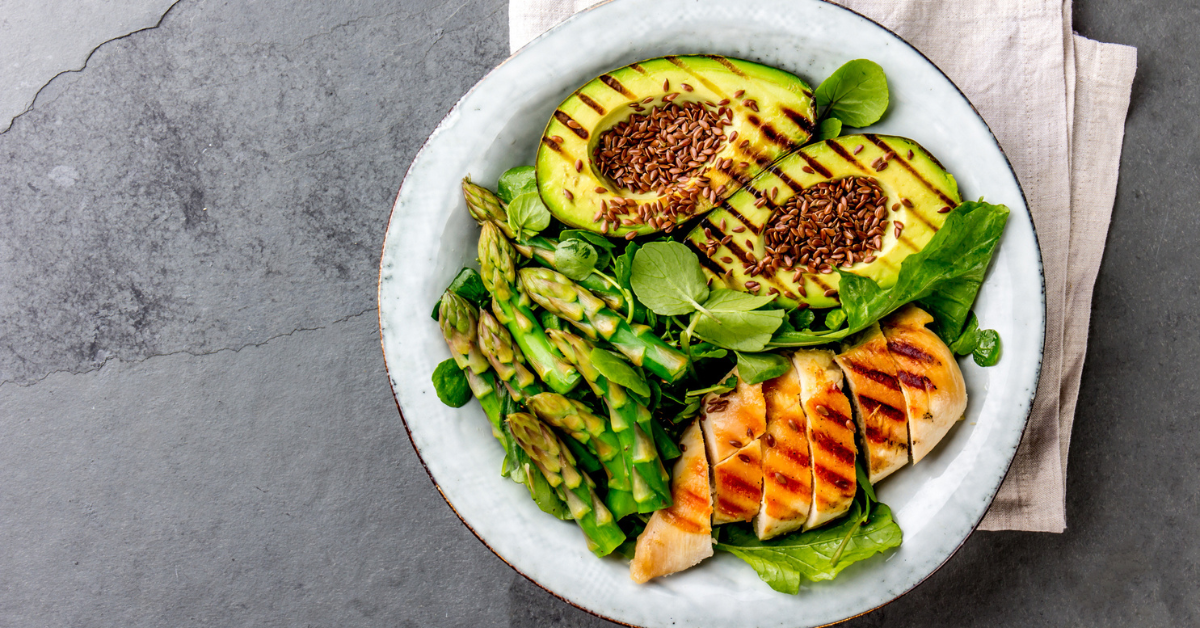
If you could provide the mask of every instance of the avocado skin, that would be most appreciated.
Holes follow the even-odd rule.
[[[734,114],[733,125],[724,127],[727,134],[738,131],[737,143],[726,143],[701,174],[710,178],[709,188],[726,187],[720,198],[727,198],[769,164],[807,142],[815,129],[812,90],[803,80],[784,71],[748,61],[711,55],[666,56],[635,63],[601,75],[575,91],[555,110],[541,138],[536,163],[538,189],[549,210],[560,221],[572,227],[601,232],[600,223],[593,220],[602,202],[618,196],[635,199],[641,204],[661,199],[656,193],[639,194],[614,186],[590,161],[601,133],[636,113],[633,103],[648,109],[663,104],[664,95],[677,94],[673,102],[719,102],[726,98]],[[643,236],[658,230],[645,224],[620,227],[605,234],[620,237],[631,231]],[[711,211],[713,204],[702,198],[692,216]],[[726,158],[733,162],[727,170],[715,166]],[[697,186],[702,184],[693,177],[686,185]],[[733,99],[733,93],[745,90],[740,99]],[[582,171],[576,170],[576,161],[582,162]]]
[[[713,285],[749,292],[744,283],[752,279],[760,285],[757,291],[765,295],[772,287],[780,292],[779,302],[787,307],[805,304],[814,308],[838,307],[839,274],[803,274],[798,282],[791,281],[795,271],[781,270],[772,276],[751,277],[742,270],[742,259],[761,259],[765,253],[763,237],[757,234],[777,209],[798,192],[819,183],[854,176],[875,178],[888,197],[888,221],[900,220],[905,226],[899,239],[891,228],[886,230],[882,248],[872,263],[859,262],[846,271],[874,279],[882,288],[895,284],[902,260],[925,246],[947,218],[941,208],[957,206],[961,201],[956,181],[929,152],[913,140],[896,136],[861,134],[817,142],[779,160],[707,216],[688,234],[688,241],[694,245],[707,241],[706,228],[719,240],[727,233],[736,237],[709,257],[700,246],[693,246],[707,272],[714,277]],[[876,170],[872,164],[890,151],[894,156],[883,170]],[[754,206],[760,197],[769,199],[760,207]],[[778,188],[777,196],[771,201],[770,190]],[[740,234],[731,231],[738,226],[746,227]],[[907,207],[901,199],[909,200],[913,206]]]

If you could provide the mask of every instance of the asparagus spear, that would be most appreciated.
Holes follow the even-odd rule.
[[[570,322],[591,340],[604,339],[612,344],[631,361],[670,382],[679,380],[687,370],[688,360],[684,354],[666,344],[647,327],[639,325],[631,325],[590,292],[560,273],[549,269],[528,267],[520,270],[520,283],[529,297],[548,311]]]
[[[485,222],[482,227],[478,248],[482,279],[485,287],[493,296],[493,312],[498,320],[507,326],[529,363],[541,378],[552,390],[562,393],[568,392],[578,384],[580,377],[578,373],[557,351],[549,341],[529,306],[529,300],[517,284],[515,254],[511,244],[494,222]]]
[[[597,495],[592,480],[576,468],[574,458],[558,438],[546,425],[530,414],[517,412],[509,414],[507,420],[511,433],[559,496],[567,505],[572,516],[587,537],[589,550],[598,556],[604,556],[610,553],[626,539],[613,515]]]
[[[574,364],[596,395],[604,399],[609,409],[611,425],[621,444],[623,453],[628,457],[627,465],[631,468],[632,491],[640,513],[652,512],[672,505],[669,480],[653,441],[648,435],[652,429],[652,414],[644,404],[627,394],[625,388],[603,376],[591,362],[590,356],[594,346],[588,341],[573,334],[558,330],[547,330],[551,340],[567,359]]]
[[[541,420],[564,431],[577,441],[586,445],[589,451],[594,454],[604,468],[608,479],[606,499],[609,507],[618,520],[638,510],[632,491],[631,470],[628,464],[630,457],[623,454],[620,440],[606,420],[594,414],[581,402],[567,398],[559,394],[547,392],[529,397],[525,405]]]
[[[481,225],[488,222],[496,225],[506,237],[512,240],[515,235],[509,224],[505,205],[501,199],[489,190],[473,183],[468,178],[464,178],[462,186],[469,213]],[[514,248],[523,256],[534,260],[547,267],[558,269],[555,253],[558,245],[558,240],[541,236],[535,236],[524,242],[513,242]],[[629,306],[619,287],[608,278],[600,274],[592,272],[579,283],[592,291],[614,311],[620,311]]]
[[[540,393],[544,390],[539,381],[525,365],[525,359],[518,346],[513,343],[512,337],[508,330],[499,323],[491,313],[484,311],[479,315],[478,330],[478,338],[481,351],[497,374],[506,384],[513,399],[518,402],[522,402],[528,396]]]

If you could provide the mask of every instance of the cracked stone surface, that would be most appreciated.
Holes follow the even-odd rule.
[[[169,2],[93,3],[0,2],[0,81],[6,98],[38,96],[35,106],[0,134],[0,574],[0,626],[346,626],[596,627],[613,625],[565,604],[513,572],[471,535],[439,496],[410,446],[387,387],[374,313],[376,267],[390,203],[416,150],[454,101],[507,54],[506,0],[221,3],[213,0],[181,0],[155,28],[97,45],[157,21]],[[1138,45],[1139,60],[1109,247],[1101,270],[1068,476],[1067,534],[976,533],[947,565],[909,595],[847,626],[1179,626],[1200,624],[1200,544],[1189,533],[1200,518],[1196,380],[1189,367],[1200,357],[1195,276],[1200,276],[1197,159],[1197,8],[1186,0],[1080,0],[1075,8],[1077,30],[1096,39]],[[89,29],[16,54],[10,46],[54,32],[30,14]],[[31,64],[40,49],[66,65],[38,79],[31,71],[14,80],[8,58]],[[86,57],[87,68],[41,83]],[[110,7],[113,30],[96,15],[98,6]]]

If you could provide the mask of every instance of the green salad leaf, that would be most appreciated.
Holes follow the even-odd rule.
[[[965,327],[958,336],[947,343],[949,347],[955,354],[963,356],[971,354],[975,349],[978,344],[978,334],[979,330],[977,316],[972,312],[969,317]],[[946,341],[946,336],[942,334],[942,339]]]
[[[847,316],[844,309],[839,308],[830,310],[826,313],[825,320],[825,325],[828,330],[836,330],[842,327],[847,322]]]
[[[1008,207],[980,202],[965,202],[948,215],[944,225],[921,251],[904,259],[895,286],[881,289],[872,279],[840,271],[840,293],[843,309],[847,316],[848,326],[833,332],[793,331],[777,334],[769,344],[774,347],[805,346],[825,343],[844,338],[863,329],[910,301],[918,301],[929,309],[940,327],[955,330],[962,329],[1008,218]],[[931,301],[943,304],[951,302],[943,298],[946,293],[953,294],[953,303],[967,303],[967,308],[951,307],[938,308],[928,305]]]
[[[486,289],[478,272],[470,268],[462,268],[446,289],[447,292],[452,292],[465,299],[479,308],[485,308],[490,306],[491,296]],[[438,313],[440,306],[441,298],[435,303],[432,313],[432,318],[438,321]]]
[[[849,513],[837,524],[801,533],[795,533],[765,542],[758,540],[749,524],[732,524],[724,526],[720,542],[715,544],[715,549],[728,552],[747,562],[772,589],[789,594],[797,594],[802,580],[816,581],[832,579],[846,567],[901,544],[902,532],[894,520],[890,510],[885,504],[876,504],[863,524],[863,502],[856,500]],[[835,562],[834,557],[840,548],[841,554]]]
[[[548,227],[552,216],[535,190],[534,192],[524,193],[514,198],[507,208],[509,225],[515,235],[515,240],[523,240],[535,235]]]
[[[582,280],[593,272],[599,259],[599,255],[596,249],[586,241],[575,239],[560,240],[555,250],[555,261],[557,270],[568,277],[576,281]]]
[[[649,397],[651,392],[646,380],[618,354],[599,348],[594,348],[588,356],[596,370],[606,378],[626,388],[643,397]]]
[[[822,141],[838,137],[841,133],[843,125],[841,119],[830,117],[821,122],[817,141]]]
[[[999,334],[994,330],[989,329],[978,332],[978,342],[972,353],[974,361],[980,366],[985,367],[993,366],[998,363],[1001,355],[1001,342]]]
[[[593,246],[598,254],[598,260],[595,265],[595,269],[602,270],[608,266],[612,260],[616,247],[613,241],[601,235],[589,231],[574,229],[566,229],[560,232],[559,237],[559,241],[574,240],[581,240]]]
[[[839,120],[849,126],[859,128],[868,126],[878,121],[886,111],[889,101],[889,94],[886,76],[883,70],[877,63],[863,59],[847,62],[820,84],[814,94],[815,104],[822,117],[826,116]]]
[[[522,194],[533,192],[537,193],[536,175],[534,166],[519,166],[508,170],[499,177],[497,189],[497,195],[505,204],[510,204],[514,199]]]
[[[466,377],[453,359],[447,359],[437,366],[432,376],[432,381],[439,399],[448,406],[458,408],[466,404],[471,398],[472,394]]]
[[[682,453],[678,446],[674,441],[667,433],[661,421],[655,420],[651,420],[651,426],[652,438],[653,438],[661,457],[664,461],[671,460],[679,457]]]
[[[785,357],[775,353],[745,353],[737,352],[737,358],[738,372],[742,379],[748,384],[760,383],[784,374],[790,369],[790,361]]]
[[[654,312],[661,315],[678,315],[687,314],[701,308],[700,303],[709,297],[709,289],[698,259],[688,247],[677,242],[651,242],[639,248],[634,255],[630,271],[630,284],[639,301]]]
[[[695,323],[695,334],[712,344],[737,351],[750,352],[762,351],[782,322],[786,312],[779,309],[756,309],[773,300],[775,296],[758,296],[726,289],[716,289],[704,303],[703,311],[693,315],[700,317]]]

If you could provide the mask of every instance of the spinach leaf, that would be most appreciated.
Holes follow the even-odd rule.
[[[790,361],[782,355],[771,353],[745,353],[737,352],[738,374],[748,384],[754,384],[766,381],[782,375],[790,369]]]
[[[574,239],[566,239],[559,242],[555,250],[555,265],[557,270],[571,279],[579,281],[590,275],[596,267],[599,256],[595,248],[586,241]]]
[[[774,590],[791,594],[798,593],[802,578],[812,581],[831,580],[847,566],[902,544],[902,532],[894,520],[890,510],[885,504],[877,504],[863,523],[863,504],[856,500],[849,513],[838,524],[766,541],[759,541],[748,524],[725,525],[721,540],[714,549],[731,553],[750,564],[762,580]],[[833,557],[840,547],[842,552],[835,564]]]
[[[478,272],[469,268],[462,268],[445,291],[454,293],[480,308],[490,307],[491,296],[485,288]],[[440,298],[434,305],[432,316],[434,320],[438,320],[438,311],[440,307]]]
[[[501,200],[507,204],[511,203],[515,198],[523,194],[537,191],[535,168],[531,166],[518,166],[503,173],[498,180],[497,195]]]
[[[999,334],[994,330],[989,329],[978,332],[978,342],[972,353],[974,360],[979,366],[986,367],[994,366],[1000,359],[1002,348]]]
[[[677,315],[686,314],[701,308],[700,303],[709,297],[709,289],[698,259],[695,254],[684,245],[676,242],[650,242],[636,251],[631,267],[630,283],[635,294],[642,303],[655,313],[662,315]]]
[[[785,315],[785,311],[777,309],[755,310],[775,298],[771,296],[758,296],[726,289],[716,289],[705,302],[703,308],[708,314],[693,314],[700,317],[695,323],[694,334],[713,344],[738,351],[753,352],[762,351],[774,332],[779,328]]]
[[[945,223],[923,250],[904,259],[895,285],[886,289],[880,288],[872,279],[839,271],[841,278],[839,288],[843,311],[847,314],[848,326],[834,332],[787,332],[776,335],[770,344],[775,347],[816,345],[842,339],[865,328],[908,302],[917,301],[933,315],[941,328],[957,330],[962,329],[996,247],[1003,232],[1009,212],[1007,207],[980,202],[965,202],[949,215]],[[967,307],[945,306],[952,301],[955,305],[965,303]],[[953,295],[952,299],[944,299],[947,294]]]
[[[594,348],[589,355],[590,361],[600,374],[612,381],[643,397],[649,397],[651,392],[646,380],[623,359],[615,353],[599,348]]]
[[[969,316],[965,329],[957,337],[947,344],[954,354],[965,356],[972,353],[977,346],[979,341],[978,334],[979,331],[977,318],[973,312]],[[944,342],[946,337],[942,336]]]
[[[524,193],[514,198],[508,207],[508,223],[515,235],[515,240],[524,240],[535,235],[548,227],[550,223],[551,215],[536,191]]]
[[[847,62],[820,84],[814,94],[815,103],[822,117],[828,116],[839,120],[849,126],[860,128],[868,126],[878,121],[887,109],[889,96],[885,73],[879,65],[869,60],[861,59]]]
[[[462,371],[452,359],[447,359],[437,366],[432,376],[432,381],[439,399],[448,406],[458,408],[466,404],[472,396],[466,377]]]
[[[841,133],[843,124],[841,120],[830,117],[821,122],[817,141],[822,141],[838,137]]]

